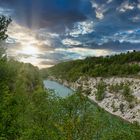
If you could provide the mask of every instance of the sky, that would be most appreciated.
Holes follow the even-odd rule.
[[[140,50],[140,0],[0,0],[0,15],[4,15],[12,18],[12,22],[8,29],[8,33],[9,37],[6,41],[7,51],[8,56],[16,59],[23,62],[31,63],[41,68],[49,67],[61,62],[67,61],[71,60],[82,59],[89,56],[101,56],[112,55],[118,53],[136,50]]]

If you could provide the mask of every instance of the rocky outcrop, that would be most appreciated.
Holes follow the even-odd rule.
[[[54,77],[50,77],[51,80],[54,80],[62,84],[75,90],[77,90],[80,86],[85,96],[85,94],[87,90],[91,92],[89,93],[88,94],[88,98],[93,101],[97,103],[99,106],[112,114],[119,116],[124,119],[130,122],[136,122],[140,123],[140,79],[132,78],[113,77],[109,78],[103,78],[99,77],[97,78],[85,77],[81,77],[75,82],[69,82],[65,80],[59,79],[55,79]],[[128,102],[125,98],[121,90],[118,90],[117,92],[110,89],[111,86],[114,85],[120,85],[122,84],[127,84],[131,90],[133,99],[131,102]],[[105,95],[103,100],[100,101],[96,100],[97,86],[100,81],[101,83],[101,81],[105,83],[106,87],[106,89],[104,95]]]

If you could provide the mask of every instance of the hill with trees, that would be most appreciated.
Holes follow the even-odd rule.
[[[103,57],[89,57],[83,60],[77,60],[68,62],[64,62],[56,65],[55,66],[48,69],[42,69],[42,74],[45,78],[46,77],[50,75],[54,76],[57,78],[64,79],[68,81],[77,81],[80,76],[93,77],[102,77],[121,76],[125,77],[130,76],[138,76],[138,75],[140,71],[140,52],[132,51],[134,52],[123,53],[116,55],[109,56]]]
[[[50,79],[55,80],[63,84],[76,90],[80,88],[81,92],[85,95],[90,99],[95,102],[101,107],[110,113],[120,117],[128,121],[133,122],[138,121],[136,122],[140,123],[140,111],[139,113],[140,105],[140,91],[139,87],[140,79],[140,51],[136,52],[135,50],[132,52],[123,53],[110,56],[102,57],[89,57],[83,60],[77,60],[58,64],[48,69],[41,69],[41,73],[43,77],[47,77]]]

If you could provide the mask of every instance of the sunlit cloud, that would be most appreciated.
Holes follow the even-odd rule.
[[[135,16],[134,16],[131,18],[129,19],[133,22],[140,22],[140,15],[139,14]]]
[[[138,4],[137,3],[137,8],[140,9],[140,0]]]
[[[102,20],[104,18],[104,14],[108,9],[106,4],[97,4],[95,0],[91,0],[92,8],[95,9],[95,14],[97,19]],[[108,0],[107,3],[108,4],[112,2],[112,0]]]
[[[77,37],[80,35],[83,35],[91,33],[94,31],[94,22],[89,20],[88,21],[80,22],[75,23],[74,28],[72,30],[68,31],[68,33],[70,36]]]
[[[99,19],[103,19],[104,17],[103,12],[99,9],[95,11],[96,13],[96,17]]]
[[[16,52],[18,53],[21,54],[19,53],[29,55],[33,56],[38,54],[39,53],[39,49],[37,47],[33,46],[32,46],[28,45],[30,46],[25,46],[21,48],[22,49]]]
[[[114,36],[110,37],[111,38],[113,39],[111,40],[117,41],[117,40],[121,42],[121,43],[124,42],[135,43],[133,44],[138,43],[140,43],[140,30],[138,27],[138,29],[123,31],[121,31],[115,34]]]
[[[130,1],[126,1],[122,3],[120,7],[117,8],[118,11],[124,13],[122,12],[126,12],[128,10],[132,10],[136,7],[132,4],[128,2]]]
[[[76,40],[70,39],[67,38],[67,39],[62,40],[62,43],[67,46],[75,46],[83,44],[81,42]]]
[[[111,3],[112,2],[114,1],[112,0],[107,0],[107,4]]]
[[[55,50],[55,51],[63,53],[61,52],[66,53],[70,54],[69,53],[71,54],[69,55],[73,54],[73,59],[82,59],[88,56],[105,56],[111,54],[111,51],[110,50],[98,49],[83,48],[76,47],[74,48],[66,48],[68,49],[60,48]]]
[[[27,63],[33,63],[31,64],[41,67],[43,67],[39,65],[42,60],[44,61],[44,59],[39,59],[38,56],[41,55],[45,54],[46,52],[53,51],[53,48],[51,48],[51,44],[46,38],[46,40],[42,40],[42,39],[35,37],[37,36],[37,32],[35,31],[33,31],[25,27],[21,26],[15,22],[13,22],[9,27],[8,34],[9,36],[7,40],[6,41],[7,44],[9,44],[7,50],[8,56],[10,57],[14,57],[20,61]]]

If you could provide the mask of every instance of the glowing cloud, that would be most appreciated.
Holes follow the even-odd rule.
[[[108,5],[104,4],[100,4],[100,5],[96,3],[96,1],[95,0],[91,0],[92,8],[95,9],[95,14],[97,19],[102,20],[104,18],[104,14],[108,9],[106,6]],[[108,4],[112,2],[112,0],[108,0],[107,3]]]
[[[75,23],[74,27],[72,31],[69,31],[69,35],[73,36],[74,37],[78,37],[79,35],[83,35],[91,33],[94,31],[94,22],[89,20],[90,21],[79,22]]]
[[[40,65],[41,61],[44,61],[43,57],[42,59],[37,58],[40,57],[38,56],[45,54],[47,52],[52,51],[52,50],[49,45],[48,47],[47,44],[52,44],[45,39],[45,40],[40,39],[35,36],[37,36],[37,32],[31,30],[25,27],[21,26],[15,22],[13,22],[9,27],[8,33],[9,37],[6,41],[9,47],[7,49],[8,56],[11,57],[11,56],[14,57],[20,61],[27,63],[32,63],[32,64],[40,67],[44,67]]]
[[[76,57],[72,57],[75,59],[82,59],[88,56],[105,56],[111,54],[111,51],[102,49],[97,49],[83,48],[76,47],[74,48],[70,48],[66,49],[60,48],[55,50],[55,51],[60,52],[74,53],[73,54],[74,56],[78,56]],[[78,55],[75,55],[76,54]]]
[[[64,45],[73,46],[81,45],[82,43],[78,41],[71,39],[65,39],[63,40],[62,41],[62,42]]]

